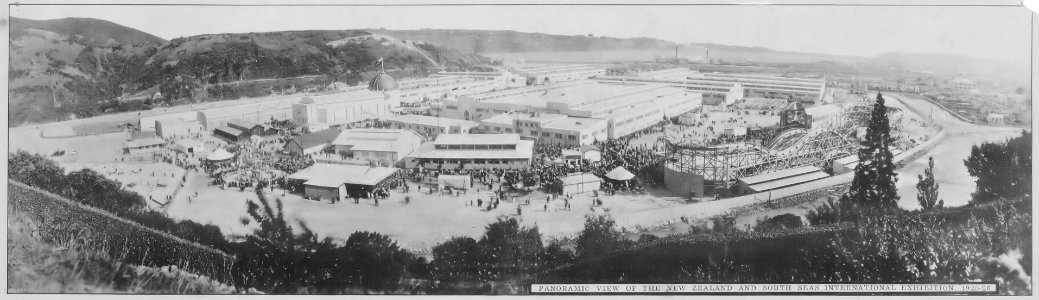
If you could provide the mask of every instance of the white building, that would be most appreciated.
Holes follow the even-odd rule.
[[[198,110],[197,113],[197,118],[200,124],[207,130],[212,130],[219,127],[227,126],[228,122],[239,121],[259,124],[263,124],[273,120],[286,120],[290,118],[291,110],[291,101],[266,101],[253,103]]]
[[[744,98],[773,98],[814,102],[821,102],[825,92],[825,79],[798,78],[753,74],[705,73],[687,69],[671,69],[665,70],[639,73],[632,76],[608,76],[600,79],[630,82],[648,82],[668,84],[673,86],[686,88],[692,91],[703,93],[705,104],[716,104],[722,102],[731,104]]]
[[[526,85],[526,77],[507,71],[485,72],[456,72],[442,71],[432,76],[435,77],[457,77],[472,78],[482,80],[488,80],[492,81],[500,88],[509,88],[522,87]]]
[[[156,135],[163,138],[184,137],[200,133],[204,131],[203,127],[198,121],[194,120],[188,121],[178,117],[179,118],[165,119],[160,119],[155,121],[154,127]]]
[[[520,69],[518,72],[527,79],[527,84],[532,85],[536,85],[581,80],[592,78],[599,76],[605,76],[606,70],[604,67],[600,67],[588,65],[563,65],[559,66],[544,66]]]
[[[423,136],[435,139],[440,134],[446,133],[459,134],[469,133],[480,125],[476,122],[463,120],[420,115],[386,115],[379,120],[388,123],[390,128],[413,130]]]
[[[842,113],[843,109],[839,105],[833,104],[822,105],[809,107],[805,109],[806,112],[812,119],[813,124],[818,124],[832,119],[836,117]]]
[[[441,134],[433,143],[424,145],[420,151],[411,155],[405,160],[408,167],[421,166],[428,169],[452,169],[460,167],[468,169],[487,169],[491,168],[508,169],[518,169],[528,167],[533,155],[533,141],[522,140],[518,134]]]
[[[352,129],[344,131],[332,142],[335,152],[342,156],[378,162],[382,161],[397,162],[420,148],[423,138],[411,130],[362,128],[364,129]]]
[[[604,119],[571,117],[559,114],[527,113],[516,112],[497,115],[480,121],[481,131],[496,133],[519,133],[523,139],[535,141],[542,144],[569,146],[591,145],[594,141],[606,141],[609,137],[609,121]]]
[[[478,76],[460,76],[436,75],[426,78],[404,79],[398,81],[398,89],[386,92],[391,97],[396,98],[401,103],[413,103],[431,101],[438,101],[445,98],[486,92],[505,87],[502,81],[495,78],[490,78]]]
[[[999,113],[990,113],[986,115],[986,121],[990,123],[997,124],[1003,124],[1007,123],[1007,119],[1006,115]]]
[[[968,79],[962,77],[958,77],[950,81],[950,85],[954,88],[959,90],[963,90],[967,91],[975,89],[978,87],[976,83]]]
[[[150,116],[141,117],[138,122],[137,126],[140,131],[156,131],[155,127],[158,121],[164,120],[179,119],[190,122],[191,121],[198,121],[198,113],[195,111],[188,111],[186,112],[181,112]]]
[[[662,84],[650,83],[637,83],[605,82],[587,80],[581,81],[492,92],[446,100],[431,107],[435,116],[469,120],[482,120],[510,112],[520,112],[540,114],[554,114],[572,117],[602,119],[608,121],[606,138],[617,138],[651,126],[671,116],[676,116],[692,110],[700,105],[702,100],[700,94]],[[525,134],[544,136],[540,129],[532,133],[528,127]],[[495,123],[499,125],[504,124],[504,120],[495,119]],[[587,126],[583,123],[579,125],[575,123],[574,126]],[[572,128],[565,127],[560,129],[568,130]],[[544,120],[539,123],[548,124]],[[496,124],[488,124],[493,128]]]
[[[376,119],[390,115],[393,104],[383,93],[371,91],[357,91],[353,92],[305,97],[298,103],[291,104],[292,110],[291,119],[296,123],[311,131],[322,130],[334,125],[340,125],[353,123],[371,119]]]

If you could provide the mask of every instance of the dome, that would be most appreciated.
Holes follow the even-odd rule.
[[[397,90],[398,86],[396,81],[393,77],[383,71],[371,80],[368,86],[370,91],[390,91]]]
[[[799,110],[805,110],[805,105],[800,101],[793,101],[795,102],[791,102],[782,110],[784,111]]]

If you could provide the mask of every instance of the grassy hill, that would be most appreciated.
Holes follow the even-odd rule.
[[[70,236],[66,239],[48,240],[40,236],[41,224],[20,212],[12,212],[8,221],[8,292],[21,293],[148,293],[175,294],[227,294],[235,292],[234,288],[206,277],[183,271],[173,266],[159,267],[151,267],[129,264],[116,257],[112,257],[95,249],[85,241],[86,236]]]
[[[353,84],[366,80],[379,70],[375,60],[384,56],[387,71],[405,76],[416,76],[442,69],[461,70],[489,63],[488,59],[430,43],[401,40],[391,36],[356,30],[267,32],[255,33],[211,34],[178,38],[168,41],[143,32],[106,21],[94,19],[31,20],[11,18],[9,126],[87,117],[105,113],[147,109],[190,102],[201,102],[325,88],[332,80]],[[306,82],[288,81],[262,85],[250,85],[232,90],[218,86],[224,83],[302,77],[309,78]]]

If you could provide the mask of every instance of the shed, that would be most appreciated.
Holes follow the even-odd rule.
[[[442,189],[448,187],[455,189],[463,189],[468,190],[472,185],[472,177],[468,175],[439,175],[437,179],[438,187]]]
[[[226,126],[214,128],[214,135],[220,138],[230,142],[237,142],[246,139],[249,135],[248,133],[238,129]]]
[[[559,179],[562,193],[565,194],[572,194],[583,193],[600,189],[602,179],[590,173],[573,173]]]
[[[583,146],[578,148],[581,153],[583,159],[587,160],[590,162],[597,162],[601,160],[602,155],[601,151],[597,148],[593,146]]]
[[[283,146],[283,150],[289,153],[300,155],[304,155],[316,153],[330,146],[333,141],[340,135],[341,130],[334,128],[327,129],[295,137],[290,140]]]
[[[164,143],[163,139],[156,137],[150,137],[146,138],[136,139],[125,142],[124,146],[130,154],[135,154],[149,152],[153,152],[159,150]]]

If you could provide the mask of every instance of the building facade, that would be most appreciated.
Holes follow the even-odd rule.
[[[599,76],[605,76],[607,68],[588,65],[563,65],[561,66],[544,66],[520,69],[519,72],[526,80],[528,85],[537,85],[589,79]]]
[[[407,168],[419,166],[429,169],[488,169],[492,168],[505,169],[520,169],[528,167],[533,155],[533,141],[523,140],[516,134],[441,134],[433,143],[424,145],[420,151],[411,155],[405,160]]]
[[[412,130],[421,135],[434,140],[438,135],[443,133],[460,134],[470,133],[474,129],[478,127],[479,123],[472,121],[463,120],[420,115],[387,115],[379,119],[384,122],[391,128]]]
[[[419,149],[424,139],[412,130],[363,128],[364,129],[352,129],[343,131],[332,143],[335,152],[343,157],[367,160],[376,162],[385,161],[395,163]]]
[[[525,113],[538,115],[527,121],[537,124],[533,130],[515,122],[511,130],[524,130],[518,133],[528,137],[535,135],[544,137],[545,132],[536,128],[547,127],[553,130],[548,137],[554,138],[556,133],[563,134],[564,142],[570,143],[569,133],[577,134],[573,139],[584,145],[588,140],[603,139],[592,134],[601,129],[596,120],[570,120],[571,125],[559,126],[545,126],[554,121],[545,119],[557,115],[579,118],[607,120],[606,139],[617,138],[654,125],[668,117],[681,115],[701,105],[702,99],[700,94],[683,89],[656,83],[634,83],[586,80],[582,81],[531,87],[466,96],[453,100],[446,100],[432,107],[434,114],[443,117],[480,121],[494,117],[484,129],[491,132],[510,132],[505,129],[506,117],[499,117],[505,113]],[[504,128],[499,131],[495,127]]]

